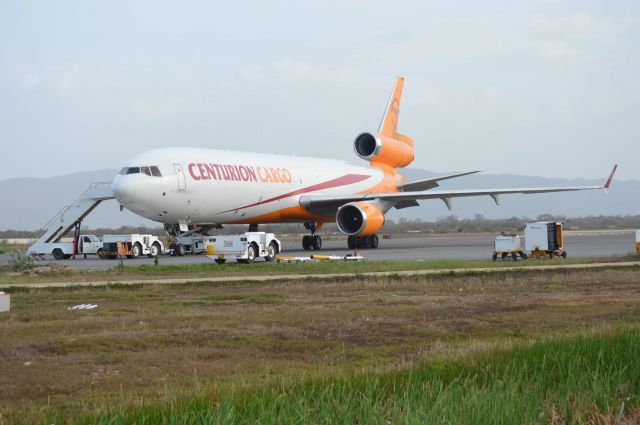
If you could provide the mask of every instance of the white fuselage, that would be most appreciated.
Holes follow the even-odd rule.
[[[332,216],[313,217],[299,205],[300,196],[312,194],[344,195],[362,192],[381,183],[384,178],[383,171],[375,167],[353,165],[343,161],[302,157],[194,148],[166,148],[149,151],[134,157],[115,179],[113,183],[114,195],[121,205],[135,213],[155,221],[164,223],[207,224],[288,222],[309,220],[326,221],[333,220]],[[155,171],[143,167],[158,167]]]

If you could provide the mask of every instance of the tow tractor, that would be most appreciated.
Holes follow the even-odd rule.
[[[204,237],[204,244],[206,256],[212,259],[219,264],[224,264],[230,258],[235,258],[238,263],[252,263],[258,258],[263,258],[268,262],[274,261],[281,250],[282,245],[273,233],[259,232],[247,232],[242,234],[212,236]]]
[[[173,256],[183,256],[189,254],[202,254],[205,250],[205,235],[198,233],[182,233],[175,237],[170,239],[169,246],[169,254]]]
[[[137,258],[143,255],[153,258],[165,252],[164,246],[162,242],[158,237],[152,235],[133,234],[129,235],[105,235],[103,238],[103,245],[102,250],[98,255],[104,258],[113,259],[123,256],[130,258]]]

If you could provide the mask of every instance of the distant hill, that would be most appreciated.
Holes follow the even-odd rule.
[[[99,171],[82,172],[48,178],[17,178],[0,181],[0,199],[4,200],[0,204],[0,230],[10,229],[35,230],[41,227],[63,207],[70,204],[87,189],[91,182],[112,181],[118,171],[114,170],[97,170]],[[118,203],[114,200],[104,202],[85,219],[84,224],[93,227],[110,227],[117,228],[124,224],[131,225],[137,225],[158,226],[154,222],[138,216],[126,210],[120,212]]]
[[[545,213],[568,216],[607,215],[640,215],[640,181],[615,181],[608,196],[602,192],[579,192],[554,194],[501,196],[501,206],[496,206],[490,197],[453,199],[453,211],[449,212],[440,200],[423,201],[421,207],[390,211],[388,217],[396,220],[400,218],[432,220],[453,214],[461,218],[470,218],[478,214],[491,218],[514,217],[534,217]],[[13,229],[34,230],[42,226],[60,209],[74,200],[94,181],[112,181],[117,170],[98,170],[48,178],[18,178],[0,181],[0,230]],[[440,188],[458,189],[549,186],[588,185],[600,185],[603,181],[555,179],[509,175],[497,175],[483,174],[464,177],[443,183]],[[106,201],[85,219],[85,226],[114,228],[124,225],[158,226],[158,224],[126,211],[120,212],[116,201]],[[431,177],[437,174],[425,170],[407,169],[402,171],[409,181]]]
[[[449,212],[443,202],[439,200],[421,201],[421,207],[398,210],[392,209],[388,217],[394,219],[402,217],[413,219],[432,220],[453,214],[461,218],[471,218],[478,214],[491,218],[522,217],[534,217],[543,214],[561,215],[571,217],[594,215],[640,215],[640,181],[635,180],[621,181],[614,181],[608,195],[602,191],[590,191],[525,195],[500,195],[500,205],[496,206],[491,197],[465,198],[453,199],[453,211]],[[570,179],[563,179],[510,175],[477,174],[442,182],[440,189],[467,189],[521,187],[603,185],[606,175],[600,180]],[[437,175],[431,171],[408,169],[401,173],[406,176],[408,181],[423,179]]]

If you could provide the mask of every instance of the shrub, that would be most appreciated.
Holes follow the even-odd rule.
[[[10,263],[12,270],[17,271],[23,271],[33,269],[36,265],[35,259],[29,255],[24,254],[20,252],[12,252]]]

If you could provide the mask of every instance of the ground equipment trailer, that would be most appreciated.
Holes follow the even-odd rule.
[[[558,222],[536,222],[525,224],[525,249],[530,252],[530,256],[537,258],[552,258],[555,256],[566,258],[568,252],[564,249],[563,242],[563,234],[562,223]]]
[[[495,238],[494,247],[494,251],[491,259],[495,262],[499,256],[503,260],[509,258],[517,262],[518,256],[524,260],[527,260],[527,255],[523,250],[521,244],[521,239],[519,235],[511,234],[513,235],[507,235],[503,233]]]
[[[243,234],[225,235],[205,237],[204,241],[206,254],[208,258],[212,258],[219,264],[224,264],[228,258],[235,258],[238,263],[251,263],[258,258],[263,258],[267,261],[274,261],[281,250],[282,245],[280,241],[276,239],[273,233],[257,232],[247,232]]]
[[[54,259],[59,260],[67,259],[71,258],[74,253],[74,242],[61,242],[50,243],[36,242],[30,247],[27,253],[31,255],[42,257],[45,255],[49,254],[53,255]],[[98,255],[102,252],[103,243],[97,236],[93,235],[79,235],[76,255],[82,254],[86,258],[87,254]]]
[[[100,256],[104,258],[113,259],[123,256],[130,258],[137,258],[143,255],[153,258],[165,252],[164,244],[158,237],[146,234],[133,234],[129,235],[105,235],[103,238],[103,247]]]

